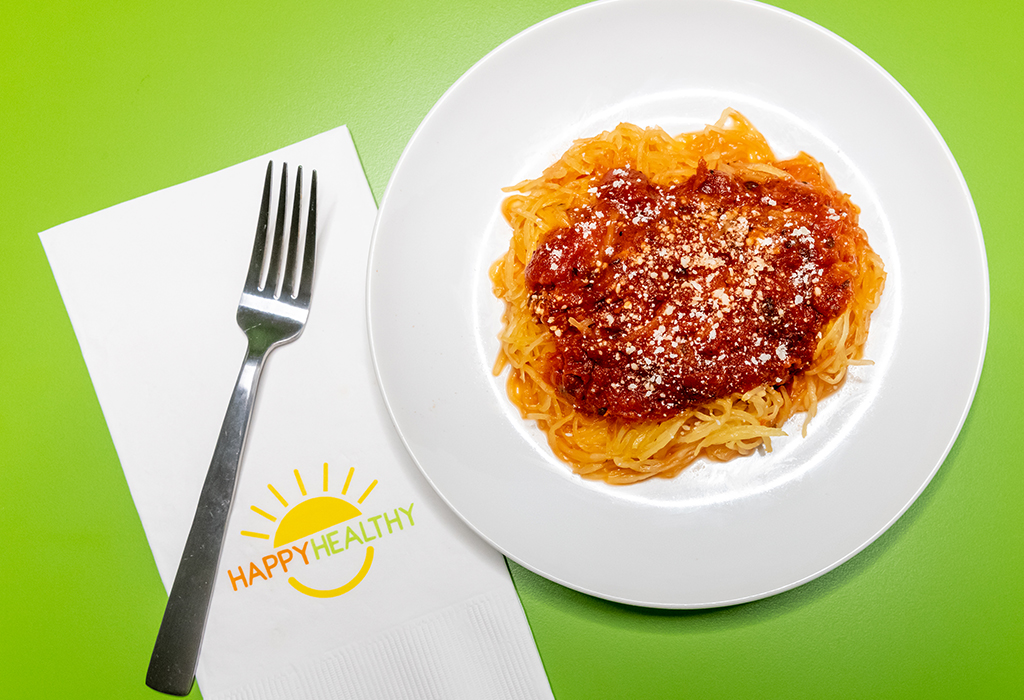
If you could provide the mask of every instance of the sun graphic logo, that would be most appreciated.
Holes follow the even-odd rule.
[[[299,470],[292,470],[299,497],[295,497],[287,490],[268,484],[267,488],[284,512],[280,516],[278,506],[250,505],[250,510],[273,525],[269,532],[242,530],[241,536],[269,541],[274,550],[258,561],[251,561],[247,570],[241,565],[228,569],[228,576],[234,592],[244,590],[263,581],[270,581],[276,573],[288,575],[287,582],[297,591],[309,596],[324,598],[337,597],[352,590],[362,582],[373,564],[375,549],[369,542],[404,531],[415,526],[412,503],[406,508],[400,507],[366,516],[360,507],[369,497],[379,482],[373,479],[364,489],[354,503],[345,498],[353,485],[354,467],[349,469],[339,496],[329,493],[330,480],[329,465],[324,462],[321,495],[310,496]],[[346,551],[356,545],[365,545],[362,563],[355,575],[337,587],[317,588],[302,583],[294,573],[297,567],[310,566]],[[291,502],[280,491],[287,492]]]

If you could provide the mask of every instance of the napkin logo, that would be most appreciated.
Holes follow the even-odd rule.
[[[364,544],[362,563],[357,572],[339,587],[317,588],[304,584],[292,573],[286,580],[295,590],[305,595],[321,598],[337,597],[352,590],[365,579],[373,563],[375,550],[369,542],[402,532],[415,526],[412,502],[405,508],[400,507],[379,514],[365,516],[359,507],[369,498],[379,481],[373,480],[353,503],[345,498],[353,484],[355,467],[349,469],[339,496],[329,494],[329,466],[324,462],[323,469],[322,495],[309,496],[299,470],[292,470],[301,501],[287,489],[291,502],[271,483],[266,487],[285,512],[280,516],[268,511],[279,511],[277,505],[265,509],[255,505],[250,506],[251,511],[273,524],[272,533],[242,530],[242,536],[270,541],[274,549],[258,561],[249,562],[248,571],[242,564],[227,571],[233,590],[237,592],[273,578],[274,573],[289,574],[289,567],[310,566]]]

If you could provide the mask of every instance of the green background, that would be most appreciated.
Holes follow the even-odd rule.
[[[37,235],[49,227],[267,152],[341,124],[348,125],[378,201],[403,147],[432,104],[468,68],[498,44],[534,23],[579,3],[569,0],[348,0],[328,3],[202,2],[118,4],[87,1],[4,4],[0,28],[0,541],[0,698],[156,698],[142,682],[165,597],[76,341]],[[1019,362],[1024,314],[1020,201],[1024,99],[1024,10],[1019,2],[780,0],[777,5],[821,24],[865,51],[904,85],[944,135],[970,186],[984,231],[991,279],[991,329],[985,368],[971,414],[948,459],[925,493],[896,525],[855,559],[810,584],[767,600],[720,610],[673,613],[629,608],[568,591],[513,565],[512,571],[557,699],[649,697],[738,698],[1024,698],[1024,481],[1019,437],[1024,425],[1017,401],[1024,391]]]

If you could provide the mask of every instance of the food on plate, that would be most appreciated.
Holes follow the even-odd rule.
[[[580,139],[538,178],[509,187],[502,211],[513,232],[508,250],[489,270],[495,294],[506,303],[495,376],[508,368],[507,393],[522,415],[542,428],[554,453],[580,475],[619,484],[675,475],[700,456],[722,461],[771,447],[771,438],[785,434],[780,427],[795,413],[805,412],[804,431],[820,400],[840,388],[850,365],[861,364],[871,315],[879,304],[885,280],[884,265],[858,224],[859,208],[837,188],[821,163],[805,153],[778,161],[762,134],[741,114],[729,108],[713,126],[674,137],[659,128],[624,124],[591,138]]]

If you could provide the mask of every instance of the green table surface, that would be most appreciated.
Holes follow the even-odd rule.
[[[463,72],[501,42],[537,22],[580,3],[575,0],[395,0],[282,3],[242,2],[115,3],[45,0],[38,3],[6,3],[0,19],[0,448],[0,676],[0,698],[154,698],[142,681],[166,598],[73,332],[37,235],[49,227],[267,152],[341,124],[348,124],[378,202],[405,144],[432,105]],[[512,564],[511,569],[556,698],[1024,698],[1024,475],[1019,436],[1024,433],[1020,355],[1024,314],[1019,177],[1024,155],[1024,8],[1014,0],[970,3],[963,0],[778,0],[775,4],[826,27],[865,51],[908,89],[944,136],[971,188],[985,236],[991,284],[991,328],[985,366],[972,411],[948,458],[922,496],[888,532],[849,562],[809,584],[769,599],[724,609],[675,612],[639,609],[595,599],[560,587]]]

